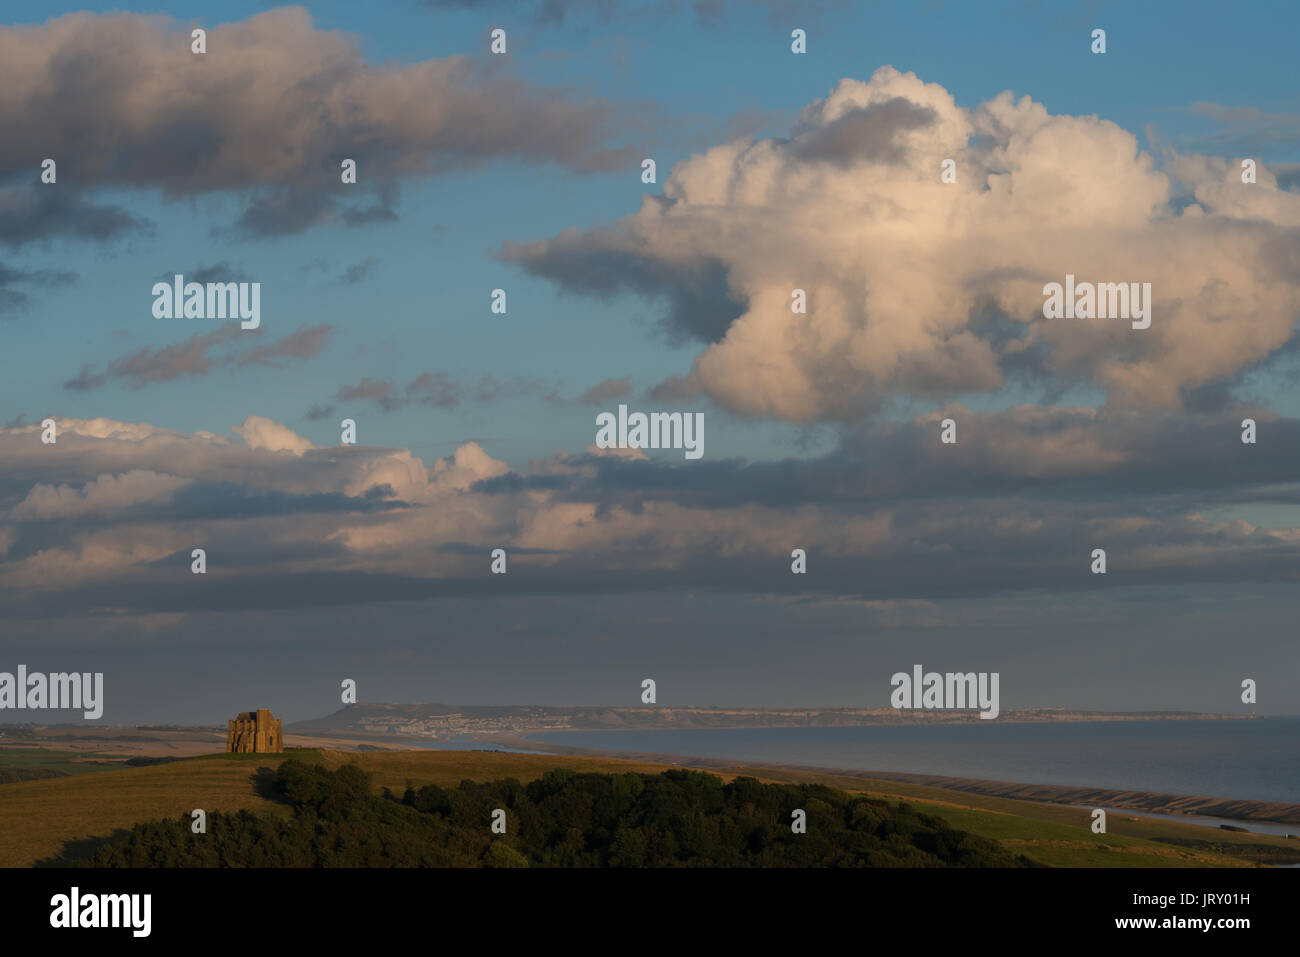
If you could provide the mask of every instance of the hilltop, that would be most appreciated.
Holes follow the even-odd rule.
[[[465,780],[487,782],[513,777],[525,785],[555,768],[598,773],[662,773],[672,765],[607,758],[518,754],[486,751],[403,751],[352,753],[324,750],[291,750],[281,754],[213,754],[152,765],[0,785],[0,866],[29,866],[41,861],[54,862],[70,851],[90,851],[144,821],[175,818],[196,808],[229,813],[242,810],[289,819],[293,810],[268,791],[267,778],[284,760],[295,757],[333,769],[351,762],[372,775],[375,789],[389,788],[395,793],[426,786],[455,787]],[[1126,817],[1119,811],[1110,813],[1107,835],[1091,834],[1089,810],[860,777],[739,766],[709,770],[726,782],[742,774],[765,782],[821,784],[855,794],[909,802],[919,811],[941,818],[954,828],[997,841],[1009,851],[1051,866],[1164,867],[1240,867],[1256,862],[1300,863],[1300,842],[1261,834],[1219,831],[1201,826]]]

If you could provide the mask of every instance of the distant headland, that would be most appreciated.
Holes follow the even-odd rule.
[[[783,727],[849,727],[873,725],[912,725],[980,723],[979,711],[903,711],[892,708],[788,708],[780,709],[647,706],[642,707],[456,706],[434,703],[417,704],[359,703],[317,719],[286,724],[286,733],[316,736],[344,735],[350,738],[402,738],[442,740],[473,735],[522,734],[563,730],[636,730]],[[1131,712],[1104,712],[1047,708],[1002,711],[998,723],[1199,720],[1249,720],[1251,715],[1163,711]]]

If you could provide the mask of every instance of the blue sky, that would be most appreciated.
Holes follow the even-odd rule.
[[[667,704],[881,705],[900,666],[1003,670],[1004,705],[1234,711],[1238,675],[1295,673],[1290,591],[1300,576],[1300,335],[1300,89],[1293,46],[1300,15],[1294,4],[1124,3],[573,3],[380,2],[308,4],[311,21],[267,3],[190,3],[131,9],[14,1],[0,24],[0,271],[0,627],[30,668],[118,668],[113,720],[217,719],[249,676],[213,660],[234,646],[268,664],[252,688],[296,720],[330,711],[340,676],[361,677],[365,699],[619,704],[653,667]],[[1154,282],[1152,330],[1041,322],[1039,287],[1064,275]],[[673,449],[625,459],[592,452],[596,413],[617,406],[704,412],[708,452],[695,464]],[[151,288],[162,276],[200,271],[262,285],[262,328],[249,334],[209,320],[154,319]],[[1286,685],[1259,703],[1264,713],[1300,712],[1300,691]],[[786,289],[809,287],[812,317],[790,327]],[[203,542],[213,558],[207,580],[189,575],[188,549]],[[940,157],[960,157],[958,187],[936,193]],[[39,445],[37,423],[48,415],[67,425],[58,447]],[[487,577],[486,550],[510,549],[510,575]],[[580,401],[597,384],[627,379],[627,395]],[[338,184],[337,163],[357,149],[358,186]],[[320,216],[303,226],[274,202],[288,196]],[[357,420],[359,451],[338,448],[341,418]],[[94,236],[95,210],[137,224]],[[191,26],[210,30],[204,61],[187,53]],[[788,573],[794,546],[814,559],[806,580]],[[298,333],[270,364],[240,360]],[[1105,579],[1087,572],[1096,545],[1111,550]],[[488,32],[507,29],[509,56],[489,56]],[[457,400],[420,402],[422,375]],[[439,73],[457,56],[471,65],[461,86]],[[58,185],[36,182],[45,155],[59,159]],[[1238,183],[1239,158],[1259,160],[1259,183]],[[957,446],[937,442],[942,417],[958,420]],[[1244,417],[1259,420],[1259,445],[1239,441]],[[392,408],[346,391],[385,388]],[[658,183],[641,183],[641,157],[656,159]],[[790,53],[792,29],[807,30],[808,53]],[[495,288],[507,290],[508,315],[489,311]],[[196,359],[196,336],[228,336]],[[1092,29],[1106,29],[1106,54],[1090,52]],[[368,203],[388,214],[345,226]]]
[[[108,250],[66,240],[22,249],[9,261],[27,268],[71,269],[80,277],[74,285],[42,293],[37,308],[5,330],[13,359],[0,396],[9,416],[92,415],[219,432],[249,414],[269,415],[321,443],[337,430],[335,420],[308,422],[302,416],[341,387],[368,377],[409,381],[427,369],[542,380],[570,400],[602,378],[630,377],[639,388],[684,371],[691,354],[653,334],[659,306],[627,295],[608,302],[570,295],[493,258],[502,241],[543,239],[569,227],[586,228],[631,214],[651,187],[640,183],[639,166],[594,175],[545,165],[493,161],[480,168],[401,183],[401,221],[357,229],[321,228],[302,235],[258,240],[212,233],[230,226],[237,202],[221,193],[169,202],[152,190],[104,194],[157,225],[154,233]],[[1006,89],[1033,96],[1052,112],[1100,115],[1139,135],[1152,127],[1163,141],[1192,141],[1212,128],[1187,108],[1198,100],[1279,112],[1298,107],[1288,32],[1260,28],[1272,18],[1295,20],[1284,4],[1263,4],[1246,17],[1212,4],[1179,4],[1177,17],[1159,4],[849,4],[810,14],[769,13],[759,5],[730,5],[704,26],[689,6],[639,8],[632,14],[601,17],[578,6],[560,23],[539,21],[528,3],[492,9],[390,2],[378,5],[310,4],[316,28],[353,33],[371,62],[407,62],[454,54],[486,58],[486,32],[496,24],[509,28],[511,69],[539,84],[574,87],[623,103],[627,115],[652,102],[656,115],[630,144],[658,161],[661,183],[675,162],[712,143],[709,134],[739,114],[767,118],[755,132],[786,136],[799,111],[845,77],[864,78],[884,63],[944,85],[968,108]],[[268,335],[326,321],[336,328],[333,340],[309,370],[255,368],[142,388],[111,384],[92,396],[70,396],[60,384],[96,358],[182,341],[194,327],[152,320],[148,290],[156,276],[225,262],[262,282]],[[357,408],[364,442],[446,454],[439,446],[478,436],[489,451],[517,466],[561,447],[578,452],[593,412],[582,406],[522,402],[508,409],[409,409],[382,416]],[[716,454],[771,458],[797,453],[795,428],[737,420],[712,433]],[[149,10],[210,27],[264,11],[267,4],[168,4]],[[18,3],[9,5],[9,23],[36,22],[81,7]],[[486,307],[492,288],[508,290],[509,317],[492,316]],[[801,25],[810,32],[807,56],[789,54],[789,30]],[[1105,57],[1089,53],[1089,33],[1097,24],[1109,31]],[[338,277],[372,258],[368,279],[348,286]],[[1024,400],[1015,392],[972,399],[993,406]],[[1265,161],[1299,160],[1294,142]]]

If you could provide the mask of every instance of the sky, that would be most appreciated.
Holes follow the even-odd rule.
[[[1300,712],[1300,654],[1292,631],[1299,560],[1300,86],[1293,48],[1300,11],[1285,2],[1236,10],[1209,3],[863,3],[395,0],[378,4],[183,3],[131,9],[15,0],[0,28],[0,671],[103,671],[106,722],[211,723],[257,706],[293,721],[336,711],[345,678],[365,701],[639,706],[643,678],[655,678],[659,705],[886,707],[896,671],[999,671],[1003,707],[1291,714]],[[703,415],[704,452],[599,448],[596,417],[619,408]],[[179,273],[189,281],[259,283],[261,322],[156,316],[154,285]],[[1064,279],[1150,285],[1150,322],[1044,316],[1044,286]]]

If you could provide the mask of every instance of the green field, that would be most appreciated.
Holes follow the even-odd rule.
[[[1221,831],[1200,825],[1135,817],[1116,809],[1107,813],[1107,835],[1092,834],[1090,810],[1059,805],[979,795],[890,781],[872,781],[844,776],[764,769],[755,775],[776,781],[810,781],[853,791],[902,798],[921,809],[947,819],[952,826],[997,841],[1041,863],[1059,867],[1227,867],[1300,863],[1300,841],[1264,834]]]
[[[594,757],[531,755],[482,751],[393,751],[360,753],[296,750],[280,754],[213,754],[160,765],[102,770],[97,773],[0,785],[0,866],[25,866],[51,861],[68,850],[90,848],[141,821],[174,817],[198,808],[231,812],[241,809],[289,817],[289,807],[263,795],[268,771],[290,756],[333,768],[353,761],[372,774],[376,790],[387,787],[400,794],[409,785],[453,786],[465,779],[482,781],[514,777],[525,783],[556,767],[595,772],[662,772],[664,765]],[[897,783],[791,771],[734,768],[715,772],[728,779],[740,772],[768,781],[809,781],[855,792],[903,799],[959,828],[1003,843],[1009,849],[1048,865],[1076,867],[1233,867],[1300,862],[1300,842],[1264,835],[1217,831],[1200,826],[1127,817],[1118,811],[1108,814],[1108,835],[1092,835],[1086,810]],[[27,751],[29,761],[65,768],[86,754]]]
[[[6,783],[14,779],[23,780],[29,777],[61,777],[67,775],[77,775],[122,768],[124,763],[123,756],[96,752],[55,750],[44,748],[0,748],[0,783]]]

